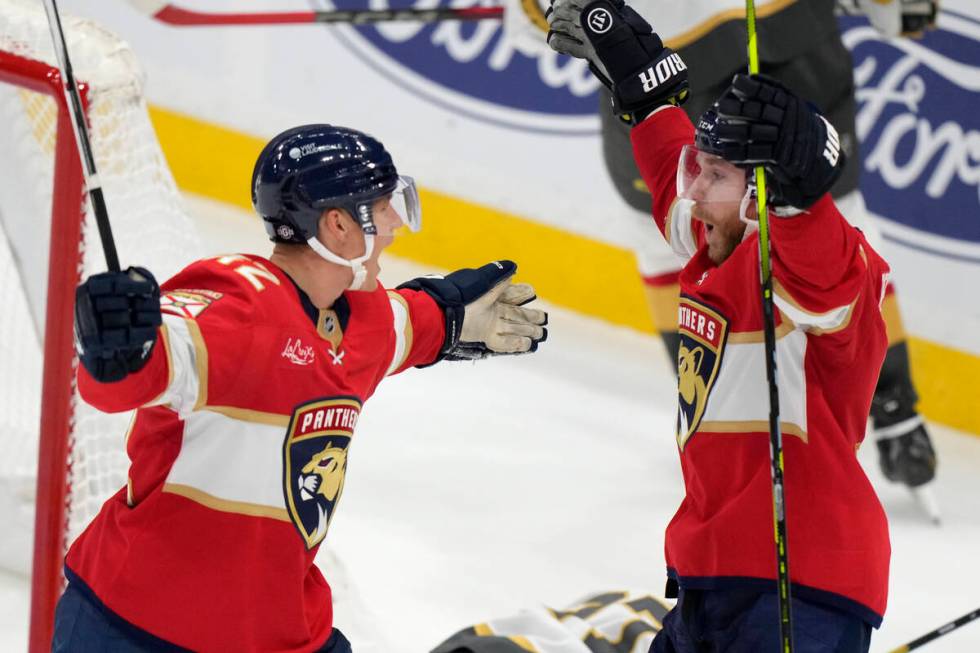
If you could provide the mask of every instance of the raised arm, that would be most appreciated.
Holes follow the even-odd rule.
[[[76,332],[82,365],[78,373],[78,389],[86,402],[105,412],[119,412],[151,405],[167,404],[182,415],[207,403],[209,379],[235,377],[243,360],[238,351],[251,343],[251,331],[240,326],[254,322],[254,307],[247,294],[256,290],[238,270],[261,274],[264,283],[282,283],[271,272],[246,258],[231,256],[195,263],[167,282],[161,291],[149,271],[137,269],[143,280],[124,283],[118,272],[94,275],[79,287],[76,308]]]
[[[700,228],[691,222],[689,202],[676,200],[676,170],[681,148],[693,141],[693,129],[686,115],[676,107],[686,100],[688,89],[687,68],[680,56],[665,46],[647,21],[621,0],[555,0],[547,13],[549,25],[548,44],[558,52],[587,60],[591,70],[612,94],[615,113],[625,122],[634,126],[631,135],[635,158],[640,172],[653,197],[652,213],[663,235],[677,254],[688,259],[697,250]]]

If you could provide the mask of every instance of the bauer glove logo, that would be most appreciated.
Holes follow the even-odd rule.
[[[599,7],[592,10],[588,15],[586,22],[593,33],[598,34],[602,34],[606,32],[612,27],[613,21],[611,14],[607,9]]]

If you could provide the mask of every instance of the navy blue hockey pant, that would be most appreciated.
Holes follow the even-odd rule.
[[[169,653],[187,650],[166,642],[130,624],[109,610],[83,586],[79,587],[70,581],[57,605],[52,646],[52,653]],[[334,629],[330,639],[317,653],[351,653],[351,644],[339,630]]]
[[[676,605],[663,619],[663,628],[656,636],[649,653],[780,653],[777,597],[775,593],[755,590],[681,590]],[[792,601],[793,641],[795,653],[868,653],[872,627],[859,617],[824,605],[803,601],[794,597]]]

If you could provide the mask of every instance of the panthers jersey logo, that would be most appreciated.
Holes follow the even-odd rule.
[[[293,413],[284,445],[284,490],[287,508],[291,519],[305,542],[307,549],[312,549],[324,539],[342,493],[346,471],[348,450],[362,405],[357,399],[344,397],[319,400],[301,405]]]
[[[728,329],[727,320],[716,311],[686,296],[681,296],[679,306],[679,326],[680,342],[678,356],[678,410],[676,436],[679,447],[682,451],[687,441],[696,431],[704,414],[712,387],[720,367]]]

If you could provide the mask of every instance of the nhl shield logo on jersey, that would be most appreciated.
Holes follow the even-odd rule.
[[[347,464],[347,453],[361,408],[361,402],[351,396],[313,401],[302,405],[294,410],[284,444],[284,491],[287,508],[291,519],[305,542],[308,550],[318,545],[326,535],[332,517],[342,493]]]
[[[679,325],[680,343],[678,355],[678,410],[676,434],[678,445],[681,450],[699,425],[704,414],[712,387],[720,367],[728,330],[727,320],[715,310],[706,306],[687,296],[681,296],[679,304]]]

